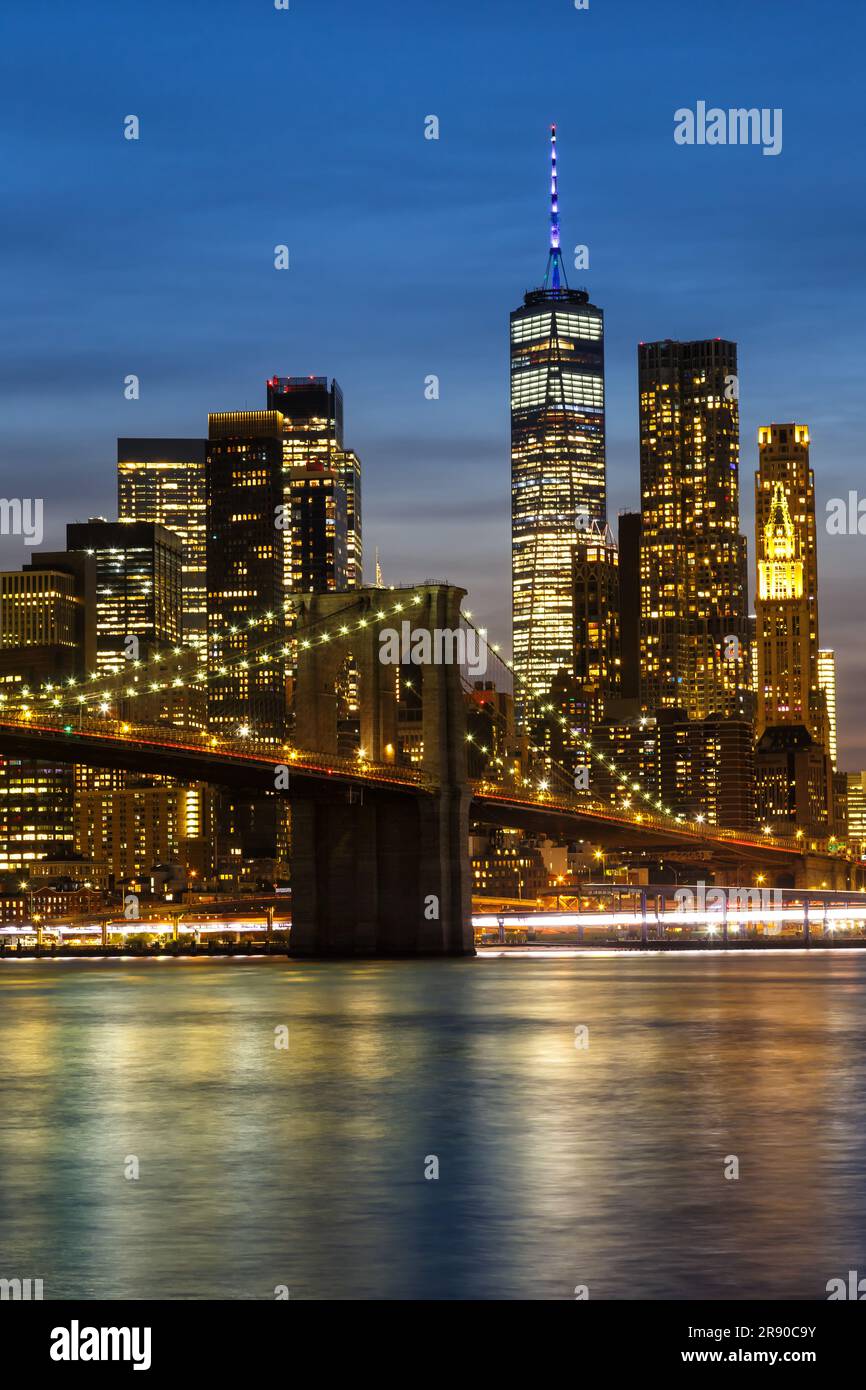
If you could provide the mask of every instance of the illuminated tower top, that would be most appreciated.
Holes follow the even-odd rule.
[[[550,218],[550,241],[547,270],[544,281],[544,290],[559,293],[562,289],[569,290],[561,251],[558,194],[556,136],[556,124],[551,127],[551,195]]]
[[[803,594],[803,561],[797,558],[797,546],[794,524],[792,520],[783,483],[775,482],[768,519],[763,529],[763,554],[758,563],[760,599],[782,601],[800,599]]]
[[[759,466],[755,479],[755,520],[757,549],[756,646],[758,662],[757,731],[759,738],[769,726],[802,725],[825,750],[830,747],[826,700],[819,681],[818,658],[817,555],[813,472],[809,465],[809,432],[805,425],[782,423],[759,428]]]

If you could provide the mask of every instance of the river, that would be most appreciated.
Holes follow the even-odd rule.
[[[172,1299],[349,1298],[572,1298],[584,1288],[590,1298],[824,1298],[827,1280],[866,1266],[866,953],[836,951],[780,954],[499,956],[444,962],[293,963],[280,959],[5,960],[0,965],[0,1277],[43,1278],[45,1298]]]

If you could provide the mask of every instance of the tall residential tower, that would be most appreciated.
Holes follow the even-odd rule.
[[[708,341],[641,343],[639,350],[641,505],[641,700],[647,711],[679,707],[691,718],[750,714],[746,544],[739,530],[739,424],[736,344],[716,338]]]

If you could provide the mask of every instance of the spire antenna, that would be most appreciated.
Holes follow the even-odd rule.
[[[550,251],[560,250],[560,234],[558,200],[556,152],[556,124],[551,126],[551,176]]]
[[[558,292],[568,288],[561,249],[558,192],[557,157],[557,124],[552,124],[550,130],[551,170],[550,205],[550,240],[548,262],[544,283],[544,290]]]

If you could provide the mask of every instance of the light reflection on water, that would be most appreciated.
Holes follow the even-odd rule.
[[[419,963],[300,964],[278,959],[0,963],[0,1277],[43,1277],[46,1298],[272,1298],[275,1285],[288,1284],[292,1298],[569,1298],[576,1284],[588,1284],[591,1298],[824,1298],[827,1279],[866,1268],[866,954],[660,956],[608,955],[500,959],[495,952],[485,960]],[[440,1181],[424,1180],[426,1156],[439,1157]],[[290,1050],[276,1050],[274,1028],[290,1026]],[[739,1158],[740,1181],[723,1178],[727,1155]],[[141,1162],[138,1182],[123,1178],[128,1154]],[[576,1026],[589,1027],[589,1050],[574,1048]]]

